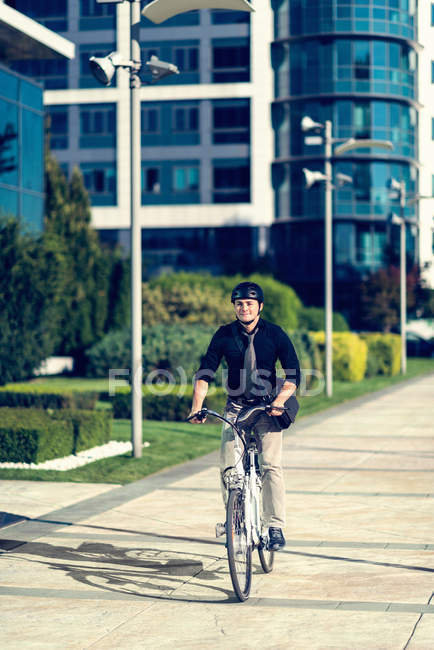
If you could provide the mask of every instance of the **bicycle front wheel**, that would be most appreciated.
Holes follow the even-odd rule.
[[[227,537],[227,550],[230,574],[234,590],[239,600],[244,601],[248,598],[250,590],[252,569],[251,548],[248,544],[244,505],[242,491],[238,489],[230,490],[227,506],[226,533]]]

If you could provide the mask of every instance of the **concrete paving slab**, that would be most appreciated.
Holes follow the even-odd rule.
[[[111,490],[116,486],[112,484],[93,484],[87,483],[28,481],[1,480],[1,510],[18,514],[24,517],[34,518],[58,508],[62,508],[86,498],[91,498]]]
[[[276,557],[276,568],[270,576],[262,573],[255,553],[252,594],[244,605],[236,601],[231,587],[224,544],[213,537],[214,523],[223,519],[215,454],[123,487],[74,485],[56,494],[51,485],[32,482],[26,495],[19,482],[8,482],[8,507],[34,513],[35,521],[12,525],[0,531],[0,558],[0,628],[8,648],[134,649],[151,648],[286,648],[308,650],[374,650],[433,649],[434,615],[433,591],[434,553],[432,522],[434,511],[434,430],[433,377],[399,386],[374,398],[365,398],[303,421],[285,438],[284,457],[287,497],[287,548]]]

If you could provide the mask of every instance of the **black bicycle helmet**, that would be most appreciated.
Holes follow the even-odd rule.
[[[255,299],[260,303],[264,303],[264,295],[262,289],[257,283],[245,281],[240,283],[233,289],[231,297],[231,302],[234,303],[238,299]]]

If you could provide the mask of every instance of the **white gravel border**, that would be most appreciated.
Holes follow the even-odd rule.
[[[120,455],[132,451],[132,442],[112,441],[103,445],[79,452],[75,455],[70,455],[66,457],[50,460],[37,464],[33,463],[3,462],[0,463],[0,468],[43,470],[48,470],[67,471],[79,467],[101,459]],[[150,442],[144,442],[142,447],[150,447]]]

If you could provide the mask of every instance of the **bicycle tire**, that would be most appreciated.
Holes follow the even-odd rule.
[[[261,543],[258,547],[258,552],[261,566],[264,573],[270,573],[273,569],[275,554],[275,552],[269,550]],[[260,504],[260,508],[261,526],[263,521],[263,512],[262,505],[263,507],[262,498],[262,494],[261,492]]]
[[[242,491],[239,489],[230,490],[227,506],[226,532],[227,544],[227,551],[230,574],[232,583],[236,596],[242,602],[248,599],[251,586],[252,567],[251,546],[247,544],[247,536],[243,498]]]
[[[259,546],[258,548],[258,552],[261,566],[264,572],[265,573],[269,573],[272,571],[274,563],[274,558],[275,552]]]

